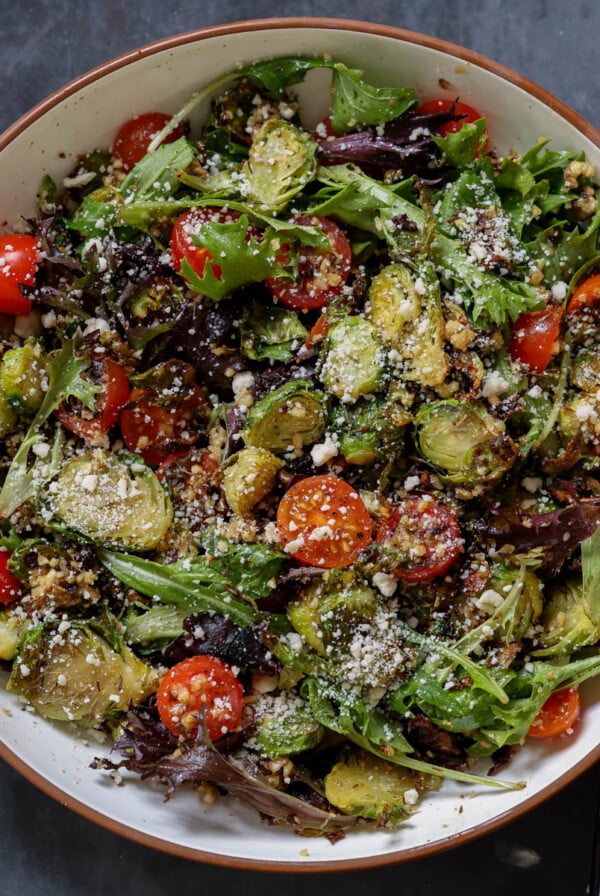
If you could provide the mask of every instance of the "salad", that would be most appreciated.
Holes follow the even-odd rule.
[[[0,239],[0,431],[3,445],[0,502],[0,659],[10,672],[7,688],[45,718],[108,732],[114,743],[111,756],[94,762],[119,780],[124,769],[163,786],[168,796],[187,784],[210,803],[223,791],[251,804],[267,819],[336,840],[362,819],[378,827],[400,823],[445,779],[507,790],[524,786],[510,777],[510,757],[530,738],[568,737],[578,723],[580,683],[600,672],[600,210],[594,169],[583,155],[540,142],[522,155],[497,156],[484,116],[455,97],[419,97],[411,87],[377,87],[338,60],[287,56],[242,67],[201,88],[174,117],[150,110],[121,125],[110,149],[86,153],[61,184],[42,178],[36,216]],[[331,71],[331,115],[309,130],[294,88],[315,67]],[[201,132],[190,131],[189,114],[206,99],[211,105]]]

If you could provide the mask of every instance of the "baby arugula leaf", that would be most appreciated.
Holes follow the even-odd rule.
[[[171,197],[180,185],[177,173],[189,167],[196,154],[192,145],[184,136],[171,143],[162,145],[152,153],[147,153],[130,171],[121,185],[120,191],[126,201],[134,198],[140,201],[147,201],[155,199],[165,199]]]
[[[332,89],[333,97],[331,115],[332,126],[335,132],[340,134],[358,127],[381,125],[402,115],[416,103],[414,90],[409,87],[377,87],[363,80],[363,70],[349,68],[342,63],[336,63],[333,68],[334,72]]]

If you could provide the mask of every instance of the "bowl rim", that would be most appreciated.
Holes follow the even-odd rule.
[[[600,149],[600,132],[577,112],[534,82],[486,56],[442,39],[393,26],[359,20],[324,17],[274,17],[236,21],[183,32],[149,43],[104,62],[59,88],[35,105],[0,134],[0,151],[46,113],[86,86],[140,59],[188,44],[235,34],[265,30],[306,29],[340,30],[386,37],[440,51],[477,66],[519,87],[563,118]],[[65,792],[29,765],[0,740],[0,758],[40,790],[64,806],[111,832],[139,844],[185,859],[241,870],[314,873],[355,870],[387,866],[440,853],[459,844],[470,842],[526,814],[557,793],[600,760],[600,744],[558,778],[516,806],[463,832],[405,850],[400,849],[384,854],[350,859],[315,861],[281,861],[245,858],[214,854],[148,834],[110,817]]]

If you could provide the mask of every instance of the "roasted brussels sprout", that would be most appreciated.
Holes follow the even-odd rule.
[[[368,295],[370,318],[384,344],[398,354],[397,364],[403,368],[403,376],[408,380],[430,387],[440,386],[445,380],[449,369],[448,360],[443,348],[444,336],[444,324],[438,278],[426,267],[416,279],[406,265],[396,263],[386,267],[373,278]]]
[[[101,448],[75,457],[67,461],[49,488],[49,505],[57,520],[66,527],[104,546],[128,550],[148,551],[157,546],[166,533],[172,521],[172,508],[169,498],[154,473],[135,455],[115,455]]]
[[[126,711],[130,703],[137,704],[155,691],[159,680],[159,672],[143,663],[124,643],[113,621],[103,620],[99,623],[73,621],[66,628],[56,621],[41,625],[27,633],[12,669],[7,689],[26,698],[41,715],[52,719],[77,722],[85,727],[93,727],[114,714]]]
[[[241,350],[244,355],[252,360],[289,361],[293,359],[297,350],[307,337],[308,332],[293,310],[274,305],[267,305],[255,300],[245,310],[240,330],[241,334]]]
[[[24,635],[27,625],[27,620],[18,617],[14,614],[6,611],[0,611],[0,660],[11,661],[14,659],[18,652],[19,645]]]
[[[298,754],[314,747],[320,742],[324,730],[320,723],[316,721],[307,702],[297,695],[284,692],[276,696],[264,695],[255,708],[257,724],[254,739],[259,752],[270,759]]]
[[[416,778],[410,770],[390,763],[362,750],[352,749],[332,769],[325,779],[325,795],[330,803],[344,813],[376,820],[383,824],[391,820],[397,821],[407,816],[419,799],[419,792],[416,787]]]
[[[276,481],[277,474],[284,465],[282,461],[268,450],[258,447],[247,447],[238,452],[228,460],[222,471],[222,485],[228,504],[234,512],[242,515],[246,514],[271,491]]]
[[[48,374],[40,344],[34,341],[30,341],[18,348],[11,349],[5,353],[0,364],[0,393],[5,401],[17,415],[33,416],[42,404],[48,384]]]
[[[596,345],[579,353],[574,359],[572,365],[570,375],[571,381],[573,385],[584,392],[595,392],[600,386],[600,346]]]
[[[472,495],[478,494],[498,481],[516,460],[518,449],[506,432],[504,423],[490,414],[481,402],[459,402],[451,399],[421,404],[416,416],[416,444],[421,457],[435,468],[443,482],[460,488],[466,496],[467,488]]]
[[[304,187],[313,177],[316,171],[316,154],[317,144],[308,133],[285,121],[272,119],[266,121],[255,136],[250,149],[248,159],[243,163],[242,170],[247,182],[247,196],[266,210],[274,212],[281,211]]]
[[[298,633],[302,635],[307,644],[320,654],[325,655],[327,647],[333,645],[342,650],[349,642],[356,627],[373,619],[377,609],[377,598],[374,592],[365,584],[351,579],[347,582],[334,576],[331,580],[310,585],[304,591],[300,599],[289,604],[287,608],[288,618]]]
[[[591,611],[580,577],[570,577],[566,581],[548,586],[544,608],[540,621],[541,630],[537,634],[537,641],[541,646],[532,651],[537,657],[568,656],[574,651],[596,643],[600,638],[600,620],[592,620]]]
[[[336,320],[330,328],[326,340],[326,354],[320,372],[320,378],[326,390],[345,404],[352,404],[361,397],[381,389],[385,366],[385,355],[373,325],[363,317],[347,315]]]
[[[391,429],[387,416],[387,403],[382,397],[377,396],[359,400],[354,406],[347,406],[336,409],[332,416],[332,428],[336,433],[339,444],[339,452],[348,463],[359,465],[370,465],[378,458]],[[403,429],[394,427],[394,439],[398,441]]]
[[[263,448],[278,454],[303,447],[317,442],[324,433],[326,422],[325,396],[305,381],[295,380],[289,382],[265,396],[253,405],[248,416],[246,427],[242,435],[247,446]]]

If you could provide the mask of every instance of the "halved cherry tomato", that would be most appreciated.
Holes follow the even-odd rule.
[[[319,227],[328,238],[331,247],[329,251],[316,247],[301,247],[298,265],[298,275],[295,282],[279,278],[268,278],[265,282],[275,299],[288,307],[299,310],[307,310],[321,308],[327,305],[330,300],[341,292],[350,274],[352,262],[351,246],[344,232],[331,219],[302,215],[295,219],[299,225]],[[277,260],[285,264],[287,248],[283,247],[281,256]]]
[[[7,565],[11,555],[8,551],[0,548],[0,604],[6,604],[11,603],[19,599],[22,595],[22,587],[20,583],[9,570]]]
[[[528,732],[529,736],[537,738],[550,738],[559,736],[570,731],[579,718],[580,714],[580,697],[577,688],[566,688],[553,693],[544,704],[541,710],[534,720]]]
[[[557,306],[550,306],[539,311],[527,312],[520,315],[512,327],[508,347],[508,351],[512,360],[520,362],[534,373],[540,373],[544,371],[552,359],[560,332],[562,316],[562,309]]]
[[[204,392],[194,381],[194,369],[186,363],[172,360],[156,366],[156,383],[132,389],[128,402],[120,414],[120,423],[123,440],[128,448],[139,453],[150,466],[158,466],[169,457],[195,444],[199,434],[197,423],[206,418],[207,404]],[[178,386],[173,385],[177,380]]]
[[[121,410],[128,401],[130,391],[128,378],[123,366],[111,358],[95,358],[92,362],[92,371],[98,371],[101,390],[97,395],[95,412],[91,412],[75,399],[64,403],[55,411],[55,415],[63,427],[82,438],[90,440],[97,439],[106,434],[117,421]]]
[[[318,475],[301,479],[287,491],[280,502],[277,513],[277,525],[282,542],[287,552],[300,562],[323,568],[342,568],[350,566],[371,541],[372,525],[368,511],[358,493],[345,481],[333,475]]]
[[[471,106],[461,101],[445,98],[437,98],[422,102],[418,107],[416,111],[423,114],[439,112],[449,112],[452,108],[454,114],[462,117],[458,120],[445,122],[439,126],[439,134],[443,137],[450,133],[456,133],[460,131],[464,124],[473,123],[484,117],[480,112]],[[486,141],[484,147],[484,152],[487,152],[489,148],[489,138],[486,137]]]
[[[39,260],[39,243],[35,237],[25,234],[8,234],[0,237],[0,312],[10,314],[26,315],[30,313],[32,302],[22,294],[19,285],[31,286],[34,282]]]
[[[170,120],[171,116],[158,112],[150,112],[138,115],[125,122],[118,130],[112,148],[112,156],[121,161],[122,170],[127,171],[131,170],[145,155],[152,140],[165,126]],[[185,124],[181,124],[170,134],[164,139],[164,143],[173,142],[185,134],[187,128]]]
[[[330,328],[330,324],[325,314],[322,313],[310,330],[305,340],[304,345],[310,349],[321,343],[324,338],[328,333]]]
[[[389,517],[380,523],[376,538],[377,542],[391,559],[390,572],[398,579],[409,584],[429,581],[445,573],[462,552],[463,542],[457,517],[451,508],[428,495],[407,497],[400,504],[393,506]]]
[[[162,679],[157,694],[157,707],[162,723],[175,735],[193,735],[197,731],[203,715],[209,737],[214,741],[235,729],[240,723],[243,706],[243,690],[231,667],[214,657],[205,655],[187,658],[171,668]]]
[[[585,309],[600,305],[600,273],[595,273],[590,276],[579,285],[572,294],[567,306],[567,313],[570,314],[579,312]]]

